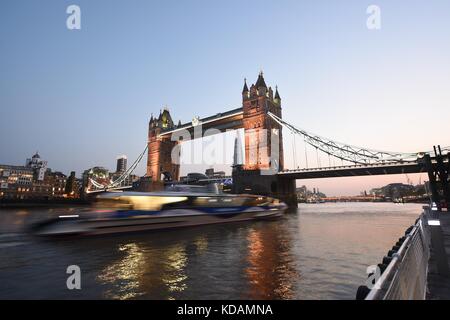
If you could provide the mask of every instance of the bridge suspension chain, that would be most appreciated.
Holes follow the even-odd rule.
[[[330,156],[336,157],[342,161],[347,161],[356,164],[369,164],[395,162],[403,162],[416,161],[420,154],[416,153],[406,153],[382,151],[365,148],[342,143],[313,134],[298,128],[293,125],[288,123],[272,113],[268,111],[268,115],[279,124],[294,133],[303,136],[305,143],[308,144]],[[306,153],[306,144],[305,145],[305,155]]]
[[[128,169],[121,174],[118,178],[107,185],[106,186],[101,184],[94,180],[94,179],[90,178],[90,182],[98,189],[111,189],[119,187],[122,182],[125,181],[126,178],[130,176],[145,155],[148,148],[148,144],[147,144],[143,151]]]
[[[91,178],[89,179],[92,184],[93,185],[98,189],[104,189],[105,187],[105,186],[101,184],[94,180],[94,179]]]
[[[119,185],[133,172],[144,156],[148,148],[148,144],[147,144],[143,151],[135,161],[121,176],[111,183],[111,187],[116,187]]]

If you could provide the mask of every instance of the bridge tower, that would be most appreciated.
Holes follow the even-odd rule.
[[[296,208],[297,204],[295,193],[295,180],[291,179],[284,179],[280,176],[276,174],[283,169],[284,165],[282,131],[282,127],[268,115],[269,111],[282,119],[281,104],[281,100],[277,87],[274,93],[271,87],[267,86],[262,72],[261,71],[255,84],[251,85],[250,90],[245,80],[242,93],[243,103],[243,125],[245,136],[245,160],[242,166],[233,166],[233,192],[238,193],[249,193],[274,196],[279,198]]]
[[[272,89],[266,85],[262,72],[260,72],[257,81],[249,89],[245,79],[242,93],[243,103],[243,124],[245,135],[245,162],[243,168],[245,170],[266,170],[272,167],[277,167],[279,171],[283,170],[284,162],[283,156],[282,127],[269,116],[267,112],[271,112],[281,118],[281,99],[277,88],[275,94]],[[275,141],[270,137],[274,133]],[[277,163],[271,164],[271,159]],[[277,146],[271,144],[276,142]]]
[[[177,143],[176,141],[171,141],[171,137],[158,137],[162,130],[166,130],[174,128],[174,124],[171,116],[169,110],[166,108],[160,112],[158,118],[152,116],[149,122],[148,141],[147,173],[147,177],[151,178],[152,183],[163,182],[164,176],[169,177],[174,180],[178,180],[179,176],[179,164],[173,163],[171,155],[173,149]]]

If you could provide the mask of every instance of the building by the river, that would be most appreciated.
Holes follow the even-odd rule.
[[[126,155],[122,155],[118,157],[117,160],[116,172],[118,173],[122,173],[126,171],[127,169],[127,157]]]
[[[31,157],[25,161],[25,166],[9,165],[0,165],[0,199],[46,199],[63,197],[67,180],[66,175],[58,171],[54,172],[47,167],[47,161],[41,159],[40,154],[36,153]]]

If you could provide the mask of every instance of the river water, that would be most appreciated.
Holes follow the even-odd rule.
[[[30,223],[63,213],[76,212],[76,208],[62,209],[0,209],[0,299],[250,299],[354,299],[357,287],[365,282],[367,266],[378,263],[397,240],[421,213],[421,205],[413,204],[367,203],[300,204],[297,212],[288,214],[280,220],[218,225],[152,233],[52,241],[36,239],[26,233],[25,228]],[[67,277],[66,270],[69,265],[78,265],[81,270],[81,290],[68,290],[66,286]]]

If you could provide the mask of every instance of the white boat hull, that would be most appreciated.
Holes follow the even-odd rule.
[[[236,213],[214,214],[207,214],[194,210],[188,210],[184,209],[176,210],[168,210],[160,214],[146,215],[142,215],[124,218],[96,218],[92,219],[70,218],[65,219],[64,217],[42,226],[35,231],[35,234],[39,236],[59,236],[82,235],[97,235],[136,232],[178,228],[224,223],[241,222],[255,220],[265,220],[280,217],[287,208],[281,207],[268,210],[259,210],[251,209]]]

